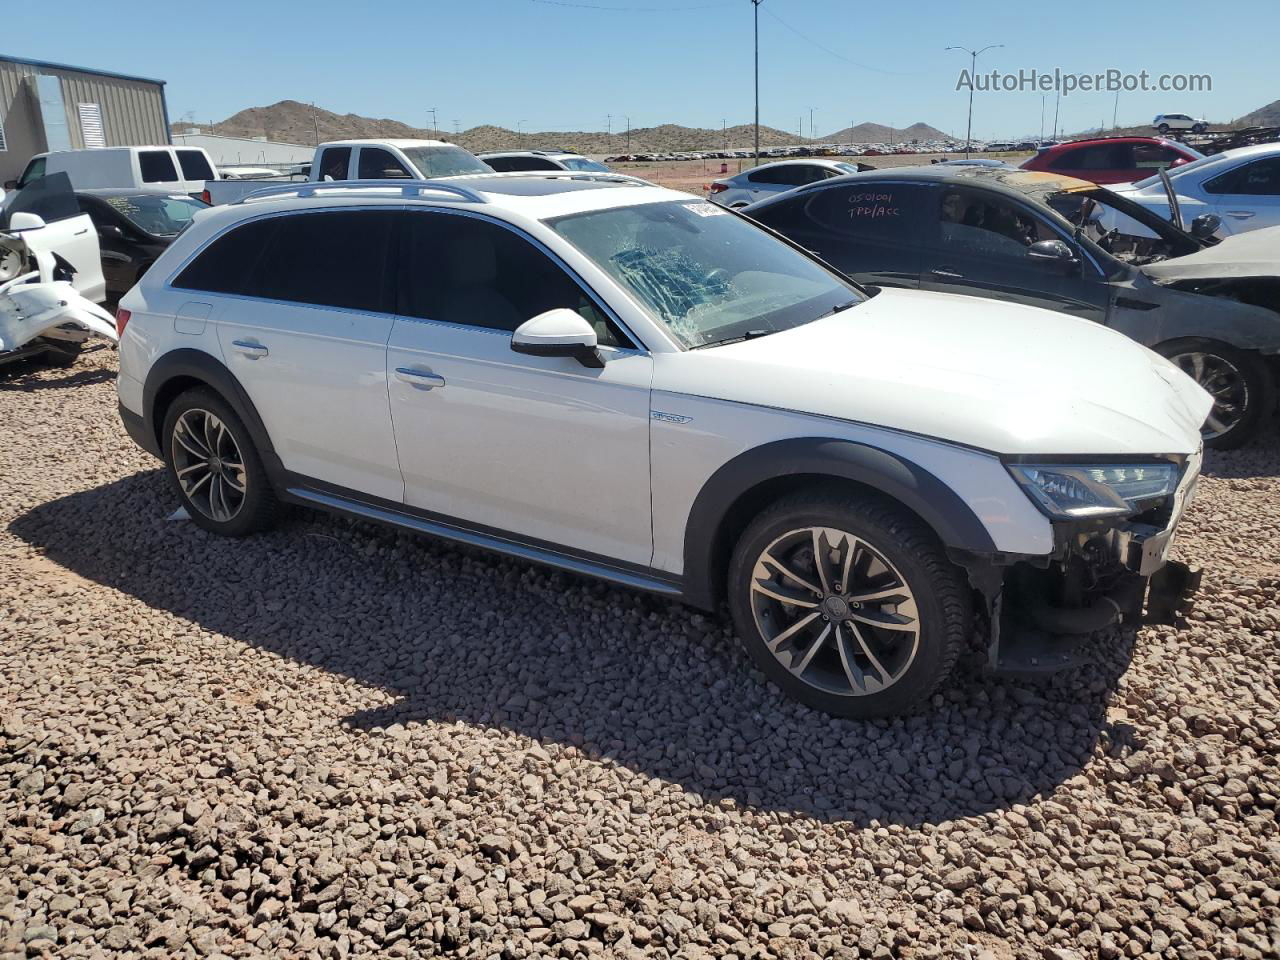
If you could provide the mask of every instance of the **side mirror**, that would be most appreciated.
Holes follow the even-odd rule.
[[[110,224],[105,224],[98,227],[97,233],[103,238],[120,239],[124,239],[124,232],[118,225]]]
[[[521,325],[512,334],[511,349],[516,352],[534,356],[557,357],[572,357],[586,367],[603,368],[605,362],[597,347],[597,336],[592,326],[576,312],[567,308],[555,308],[532,318]]]
[[[4,182],[3,187],[6,191],[17,190],[18,188],[18,184],[16,179],[12,179]]]
[[[1078,262],[1071,248],[1064,241],[1055,239],[1035,242],[1027,249],[1027,256],[1031,259],[1054,263],[1064,267],[1073,266]]]
[[[44,228],[46,224],[42,217],[34,213],[23,211],[11,214],[8,230],[12,232],[29,231]]]
[[[1221,225],[1221,217],[1215,214],[1203,214],[1193,219],[1189,231],[1194,238],[1201,240],[1207,239],[1215,234]]]

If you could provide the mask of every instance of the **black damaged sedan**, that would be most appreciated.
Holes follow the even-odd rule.
[[[1255,435],[1275,408],[1280,368],[1280,226],[1217,241],[1217,217],[1199,217],[1187,231],[1102,187],[1073,178],[1013,169],[932,165],[852,174],[805,186],[750,205],[740,212],[781,234],[864,285],[908,287],[1008,300],[1065,312],[1112,327],[1171,359],[1215,397],[1215,405],[1202,431],[1207,446],[1237,448]]]

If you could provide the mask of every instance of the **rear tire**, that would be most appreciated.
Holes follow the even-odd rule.
[[[1157,127],[1158,132],[1163,136],[1168,134],[1170,130],[1169,124],[1162,123]]]
[[[169,483],[192,520],[202,528],[223,536],[240,537],[271,528],[278,513],[278,504],[266,472],[247,429],[230,405],[212,389],[202,387],[188,390],[175,399],[166,412],[161,438]]]
[[[950,674],[968,632],[970,616],[969,594],[959,570],[949,560],[932,530],[892,502],[833,491],[816,491],[785,497],[759,515],[741,536],[731,559],[728,582],[729,605],[740,638],[756,665],[791,697],[811,707],[839,717],[868,718],[906,713],[924,703]],[[816,557],[827,558],[820,568]]]
[[[1157,345],[1154,350],[1172,361],[1215,397],[1215,405],[1202,429],[1202,437],[1207,447],[1218,449],[1236,449],[1256,437],[1272,404],[1272,385],[1270,375],[1263,360],[1256,354],[1210,340],[1188,338]]]
[[[1193,134],[1203,134],[1207,129],[1204,124],[1194,124],[1191,129]]]

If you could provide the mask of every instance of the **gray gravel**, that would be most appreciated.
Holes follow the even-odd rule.
[[[165,516],[174,508],[156,464],[129,443],[116,421],[113,353],[101,348],[70,371],[17,370],[0,385],[0,956],[270,956],[1026,958],[1280,957],[1280,736],[1280,444],[1211,457],[1176,551],[1207,568],[1205,595],[1186,633],[1158,627],[1111,639],[1101,665],[1037,682],[989,678],[974,651],[927,711],[903,721],[837,722],[786,701],[752,672],[725,622],[659,599],[303,511],[269,536],[228,543]]]

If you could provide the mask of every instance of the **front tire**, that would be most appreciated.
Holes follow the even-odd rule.
[[[1204,124],[1194,124],[1191,129],[1194,134],[1203,134],[1207,129]]]
[[[275,521],[278,505],[266,472],[249,433],[236,413],[222,397],[206,387],[185,391],[169,406],[164,421],[162,436],[168,480],[192,520],[202,528],[223,536],[241,537],[270,528]]]
[[[728,597],[737,632],[756,665],[788,695],[813,708],[841,717],[869,718],[906,713],[924,702],[950,674],[969,628],[969,596],[957,567],[950,563],[935,535],[915,517],[889,502],[832,492],[814,492],[785,497],[758,516],[739,539],[729,567]]]
[[[1205,446],[1217,449],[1235,449],[1249,442],[1259,431],[1270,406],[1271,382],[1266,366],[1258,355],[1210,340],[1186,339],[1157,345],[1154,350],[1170,360],[1214,397],[1214,405],[1201,431]]]

